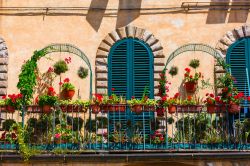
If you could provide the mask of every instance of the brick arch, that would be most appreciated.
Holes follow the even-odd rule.
[[[6,44],[3,38],[0,37],[0,99],[2,95],[3,96],[7,94],[7,90],[8,84],[7,82],[8,78],[8,52]]]
[[[227,50],[230,46],[231,45],[239,39],[245,37],[250,37],[250,25],[244,25],[240,27],[239,27],[227,32],[219,41],[216,46],[217,51],[225,58],[226,56]]]
[[[132,38],[136,38],[145,42],[151,49],[154,56],[154,91],[156,96],[157,96],[158,86],[159,82],[158,84],[159,78],[160,80],[159,74],[164,68],[164,60],[163,47],[162,47],[160,42],[152,33],[145,29],[136,27],[134,26],[128,26],[120,28],[119,28],[115,30],[110,33],[103,39],[98,48],[96,55],[96,59],[95,63],[96,67],[95,69],[96,83],[96,93],[103,94],[107,94],[108,90],[108,55],[110,50],[114,43],[125,38],[132,37]]]

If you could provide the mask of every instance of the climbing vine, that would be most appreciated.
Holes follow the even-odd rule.
[[[23,96],[23,104],[27,104],[27,102],[33,97],[34,89],[35,85],[36,86],[37,68],[37,62],[39,59],[47,54],[47,49],[42,49],[44,50],[36,51],[35,51],[33,56],[32,56],[30,60],[29,60],[24,64],[23,65],[21,69],[21,73],[19,75],[19,81],[17,85],[17,87],[20,91],[20,92]]]

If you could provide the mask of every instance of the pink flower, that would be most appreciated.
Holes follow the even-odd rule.
[[[58,139],[61,137],[61,134],[57,133],[56,135],[55,133],[55,138]]]
[[[50,66],[47,72],[53,72],[55,70],[51,67]]]

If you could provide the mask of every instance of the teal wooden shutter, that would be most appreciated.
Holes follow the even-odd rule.
[[[228,49],[227,58],[227,63],[230,64],[230,71],[233,77],[235,77],[236,80],[235,85],[237,87],[238,91],[243,92],[247,96],[249,96],[249,87],[248,83],[249,73],[249,45],[250,47],[248,38],[244,38],[242,39],[241,39],[235,43]],[[240,118],[243,119],[248,111],[247,108],[244,108],[244,113],[243,115],[242,113]],[[245,100],[243,104],[248,104]]]
[[[109,56],[108,63],[108,94],[111,95],[112,93],[112,88],[116,88],[114,92],[117,95],[121,95],[130,100],[133,95],[137,98],[141,98],[145,87],[148,86],[149,92],[150,90],[149,97],[154,99],[153,62],[153,56],[151,51],[147,45],[141,41],[132,38],[128,38],[120,41],[116,43],[111,49]],[[120,113],[109,112],[109,119],[111,123],[110,128],[112,132],[116,123],[121,123],[124,130],[127,125],[127,121],[129,120],[134,123],[144,120],[144,121],[148,120],[153,117],[153,113],[151,112],[144,115],[138,115],[132,114],[130,110],[125,113]],[[145,126],[146,131],[149,133],[149,121]]]

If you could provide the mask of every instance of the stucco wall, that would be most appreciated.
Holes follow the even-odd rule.
[[[49,15],[43,14],[33,14],[38,11],[29,11],[29,15],[24,12],[1,11],[0,22],[0,35],[6,42],[9,54],[8,89],[8,93],[12,93],[17,92],[16,85],[18,81],[18,75],[23,62],[31,57],[34,50],[38,50],[52,43],[69,43],[78,47],[87,55],[91,62],[93,71],[95,70],[95,61],[97,48],[106,35],[115,29],[128,24],[146,29],[150,31],[159,39],[164,50],[166,60],[171,52],[183,45],[189,43],[201,43],[208,44],[215,47],[219,40],[226,32],[249,22],[248,15],[245,11],[238,11],[236,14],[231,12],[206,10],[185,12],[177,10],[173,10],[172,7],[180,7],[182,1],[178,0],[170,0],[172,1],[160,0],[154,1],[148,0],[144,0],[134,3],[126,3],[121,0],[119,5],[119,1],[115,0],[105,0],[101,2],[96,0],[83,0],[44,0],[40,1],[34,0],[24,0],[20,1],[8,0],[0,0],[0,5],[7,7],[54,7],[58,6],[93,7],[101,7],[106,6],[107,10],[97,10],[57,11],[48,10]],[[172,83],[172,88],[171,93],[174,93],[177,89],[183,76],[183,70],[188,63],[189,59],[196,57],[200,57],[202,66],[199,70],[205,73],[205,78],[209,78],[213,81],[213,58],[204,53],[194,52],[190,52],[182,55],[171,62],[178,66],[180,71],[178,76],[174,78],[169,78]],[[80,88],[80,93],[82,98],[88,98],[89,86],[89,79],[81,80],[77,78],[76,71],[81,64],[85,64],[72,54],[73,61],[70,65],[70,71],[62,77],[71,77],[75,85]],[[43,72],[55,62],[48,61],[44,58],[40,62],[39,66]],[[58,53],[53,60],[60,58],[68,57],[68,54]],[[172,8],[169,10],[143,10],[143,8]],[[124,10],[118,11],[118,5],[121,8],[142,8],[141,10]],[[58,12],[54,16],[52,12]],[[243,17],[247,18],[244,20],[240,19]],[[54,82],[56,86],[59,81]]]

